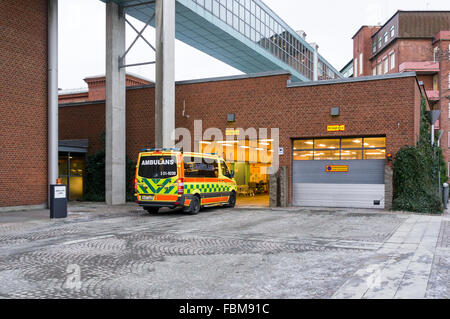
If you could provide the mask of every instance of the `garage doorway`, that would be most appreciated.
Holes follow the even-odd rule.
[[[386,137],[343,137],[341,138],[319,138],[295,140],[293,144],[293,206],[345,207],[366,208],[376,208],[383,209],[385,192],[384,177],[386,150]]]
[[[260,139],[262,140],[200,141],[199,148],[200,152],[205,153],[215,153],[224,158],[229,167],[235,172],[235,179],[237,183],[237,206],[269,207],[269,178],[268,171],[272,164],[273,154],[272,143],[273,139]]]

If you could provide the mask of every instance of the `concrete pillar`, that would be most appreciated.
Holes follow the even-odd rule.
[[[58,177],[58,0],[49,0],[48,3],[48,184],[55,184]]]
[[[287,166],[282,166],[284,167],[280,167],[280,175],[279,180],[280,188],[279,186],[280,198],[280,206],[283,207],[288,207],[289,203],[289,175],[289,171]]]
[[[125,106],[126,102],[125,95],[125,68],[119,69],[119,58],[125,51],[125,18],[123,13],[119,6],[114,2],[106,3],[106,123],[105,168],[105,197],[107,205],[117,205],[126,203],[126,163],[125,159],[126,149],[126,133]]]
[[[313,54],[313,81],[318,81],[318,50],[319,46],[315,43],[310,43],[310,44],[313,48],[314,49]]]
[[[393,170],[390,165],[386,165],[385,168],[385,210],[392,210],[393,200]]]
[[[156,56],[155,111],[155,147],[160,147],[171,148],[175,146],[174,136],[175,124],[175,76],[174,69],[175,60],[174,56],[175,44],[175,0],[156,0],[155,12],[156,20]]]
[[[278,201],[278,173],[274,173],[269,175],[269,206],[272,207],[277,207]]]

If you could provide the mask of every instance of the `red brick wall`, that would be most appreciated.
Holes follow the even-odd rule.
[[[363,26],[353,39],[353,43],[354,47],[353,54],[354,62],[357,57],[358,61],[358,72],[357,76],[368,76],[372,75],[372,64],[370,58],[372,55],[372,43],[371,36],[376,33],[379,29],[379,27]],[[360,64],[360,53],[363,53],[363,72],[361,75],[359,70]]]
[[[449,87],[450,87],[449,79],[450,73],[450,57],[442,57],[440,63],[439,84],[440,98],[439,105],[441,112],[441,129],[446,130],[441,140],[441,144],[444,156],[445,162],[450,162],[450,152],[448,135],[449,129],[449,115],[450,91]],[[439,41],[438,45],[442,51],[449,51],[450,39]]]
[[[47,68],[47,0],[26,1],[6,0],[0,0],[0,7],[0,153],[0,207],[11,206],[44,204],[47,200]]]
[[[419,117],[420,97],[415,77],[373,81],[287,88],[288,75],[281,75],[259,78],[177,85],[176,90],[176,126],[188,128],[192,133],[194,120],[203,120],[203,131],[209,127],[217,127],[223,131],[229,126],[226,120],[228,113],[236,113],[236,121],[233,126],[245,129],[250,127],[261,128],[280,128],[280,147],[284,147],[285,153],[280,159],[280,165],[291,167],[292,138],[339,136],[387,135],[387,152],[395,154],[402,146],[415,144],[419,129]],[[154,146],[154,88],[127,90],[127,154],[135,160],[140,148]],[[61,139],[73,139],[90,138],[90,153],[100,144],[91,142],[104,128],[104,104],[99,105],[60,107],[60,129]],[[346,124],[346,132],[328,133],[325,126],[332,124]],[[330,108],[334,106],[339,106],[341,115],[334,120],[330,115]],[[182,116],[183,101],[185,101],[188,119]]]
[[[92,104],[81,106],[69,106],[59,107],[59,140],[78,139],[89,139],[89,153],[92,154],[99,150],[104,146],[101,137],[102,134],[105,130],[105,104]]]

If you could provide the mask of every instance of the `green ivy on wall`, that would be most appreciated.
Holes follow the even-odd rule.
[[[88,157],[86,162],[85,189],[83,200],[88,201],[105,201],[105,152],[104,148],[105,142],[105,133],[102,133],[101,137],[103,144],[103,149],[96,153]],[[136,167],[136,163],[134,162],[127,156],[126,159],[126,201],[135,201],[133,182]]]
[[[431,146],[431,126],[426,115],[426,103],[422,97],[421,110],[420,135],[416,146],[406,146],[399,150],[394,161],[394,197],[393,206],[394,210],[399,210],[423,213],[440,213],[444,210],[439,189],[438,174],[441,175],[441,183],[447,182],[447,170],[443,158],[441,148],[436,145]],[[440,157],[441,159],[440,173],[438,173],[438,163]]]

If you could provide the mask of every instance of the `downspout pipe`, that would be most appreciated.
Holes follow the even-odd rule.
[[[56,183],[58,176],[58,0],[48,0],[48,185],[48,192],[49,194],[50,185]]]

